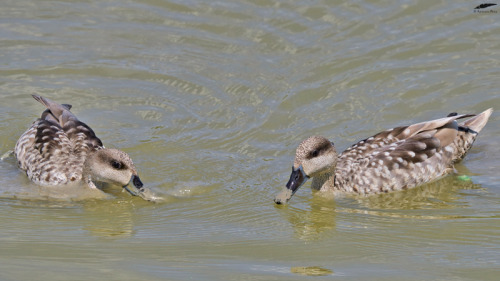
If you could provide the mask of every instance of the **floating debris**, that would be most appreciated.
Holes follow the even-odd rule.
[[[316,266],[312,266],[308,267],[293,267],[291,268],[291,272],[297,274],[308,276],[322,276],[333,275],[334,273],[333,271],[328,269]]]
[[[466,175],[461,175],[457,177],[459,180],[464,181],[471,181],[471,177],[470,177]]]

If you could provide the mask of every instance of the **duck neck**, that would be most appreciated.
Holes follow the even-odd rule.
[[[312,189],[320,191],[333,190],[335,185],[335,174],[333,170],[333,169],[330,171],[326,172],[314,177],[312,180],[311,187]]]
[[[91,152],[86,158],[84,162],[82,173],[82,180],[91,188],[97,188],[96,184],[93,182],[92,178],[91,174],[92,175],[91,161],[92,161],[95,154],[94,152]]]

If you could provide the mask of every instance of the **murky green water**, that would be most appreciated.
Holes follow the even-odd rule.
[[[123,149],[133,157],[143,182],[167,199],[162,204],[152,204],[118,191],[110,191],[110,198],[100,199],[87,192],[48,190],[32,185],[16,167],[12,157],[0,162],[0,280],[304,280],[305,276],[319,280],[497,280],[500,273],[500,194],[499,177],[500,43],[500,8],[492,7],[497,13],[476,13],[473,8],[482,2],[351,1],[339,4],[332,1],[116,1],[51,1],[5,0],[0,7],[0,153],[12,149],[17,139],[44,108],[29,96],[36,93],[73,106],[73,112],[94,129],[106,146]],[[387,128],[441,117],[451,112],[476,113],[490,107],[497,109],[464,162],[457,166],[458,175],[468,175],[470,182],[453,176],[414,190],[372,197],[322,198],[303,187],[288,206],[275,206],[272,200],[288,179],[295,148],[302,139],[315,133],[331,137],[340,151],[356,141]]]

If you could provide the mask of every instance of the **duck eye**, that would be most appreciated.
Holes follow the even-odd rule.
[[[314,150],[311,154],[311,158],[317,157],[319,155],[319,151],[318,150]]]
[[[112,167],[116,169],[121,169],[123,166],[123,164],[117,161],[113,160],[111,162]]]

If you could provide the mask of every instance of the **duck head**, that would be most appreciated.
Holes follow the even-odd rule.
[[[331,173],[335,168],[337,161],[337,153],[332,142],[324,137],[318,136],[312,136],[301,142],[297,148],[291,175],[289,180],[284,189],[275,197],[274,202],[277,204],[287,203],[297,190],[310,178],[319,176],[325,173]]]
[[[96,183],[106,183],[121,186],[127,190],[131,194],[135,196],[140,196],[146,190],[138,175],[135,167],[129,155],[126,153],[117,149],[112,149],[104,148],[96,151],[87,157],[84,166],[84,178],[89,186],[94,187]]]

